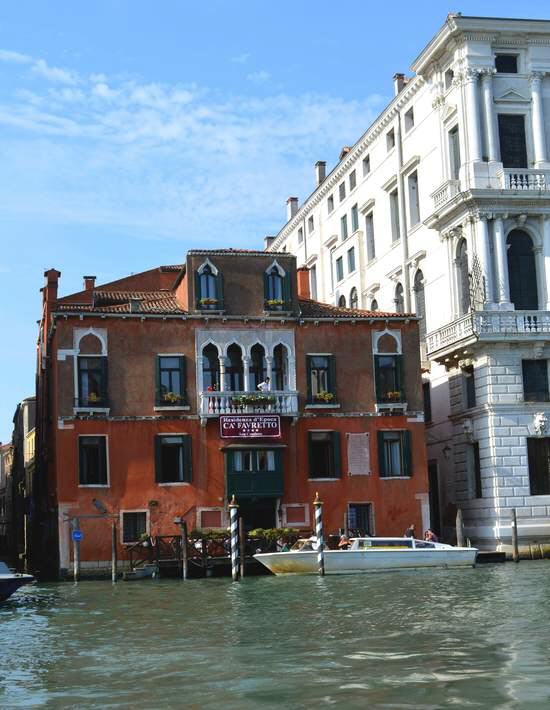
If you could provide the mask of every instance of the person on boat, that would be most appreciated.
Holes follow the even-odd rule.
[[[424,536],[424,540],[430,542],[438,542],[438,538],[436,534],[430,529],[426,529]]]
[[[415,525],[413,522],[406,530],[404,534],[404,537],[409,538],[415,538],[416,536],[416,532]]]
[[[349,539],[346,534],[342,534],[338,543],[338,549],[348,549],[350,545],[350,543]]]

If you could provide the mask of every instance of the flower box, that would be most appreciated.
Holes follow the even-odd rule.
[[[183,397],[177,393],[171,392],[166,392],[161,395],[161,403],[168,405],[177,405],[183,403]]]
[[[318,403],[322,403],[327,404],[332,403],[335,397],[333,392],[323,392],[325,391],[316,393],[313,397],[313,400]]]
[[[275,403],[275,397],[267,395],[257,394],[252,394],[248,395],[244,395],[232,398],[233,406],[263,406],[270,405]]]

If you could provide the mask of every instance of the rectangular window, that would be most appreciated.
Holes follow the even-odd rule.
[[[548,360],[522,360],[524,400],[535,402],[545,402],[549,401],[548,364]]]
[[[310,233],[314,231],[314,218],[313,216],[309,216],[307,224],[308,224],[308,233]]]
[[[345,182],[342,182],[339,186],[339,199],[341,203],[345,198],[346,196],[346,189]]]
[[[370,161],[370,155],[368,155],[363,158],[362,163],[363,176],[365,176],[369,174],[371,170]]]
[[[333,212],[334,208],[334,199],[333,195],[330,195],[327,199],[327,206],[328,212],[329,214]]]
[[[156,483],[173,483],[190,482],[192,478],[191,453],[191,437],[188,435],[157,435],[155,438],[156,456]]]
[[[298,242],[299,244],[303,243],[304,237],[303,229],[301,226],[298,230]]]
[[[399,207],[398,189],[397,188],[389,194],[390,206],[391,227],[392,237],[392,243],[399,241],[400,237]]]
[[[525,125],[525,116],[521,114],[498,114],[499,141],[500,145],[501,157],[504,168],[527,168],[527,155]]]
[[[78,440],[79,446],[79,485],[108,486],[106,440],[106,436],[80,436]]]
[[[451,88],[454,78],[454,74],[453,70],[449,68],[445,73],[444,76],[445,89],[447,90]]]
[[[454,180],[458,180],[461,163],[460,149],[459,132],[458,126],[456,126],[450,130],[448,135],[449,139],[449,146],[450,168],[451,173],[450,178]]]
[[[107,357],[78,356],[78,406],[83,407],[108,407],[107,386]]]
[[[412,227],[418,224],[420,220],[419,207],[418,178],[417,172],[416,171],[408,176],[408,180],[409,214],[410,226]]]
[[[365,216],[365,222],[366,247],[367,255],[367,261],[371,261],[375,258],[376,254],[375,245],[373,212]]]
[[[312,300],[317,300],[317,282],[316,269],[316,265],[314,265],[309,269],[310,283],[310,290]]]
[[[347,239],[348,235],[348,228],[347,215],[343,215],[341,218],[341,239],[343,240]]]
[[[351,222],[352,232],[358,231],[359,227],[358,205],[356,204],[352,206],[351,211]]]
[[[495,66],[497,73],[511,73],[515,74],[518,73],[518,56],[513,54],[497,54],[495,57]]]
[[[474,498],[478,499],[482,498],[481,469],[480,460],[479,443],[475,442],[469,445],[468,456],[468,462],[471,484],[470,483],[471,492]]]
[[[530,495],[550,495],[550,438],[546,437],[538,437],[536,438],[527,438],[528,462],[530,485]]]
[[[348,250],[347,254],[348,264],[348,272],[351,273],[356,270],[355,269],[355,251],[354,247],[353,247]]]
[[[308,401],[312,403],[328,404],[334,402],[336,392],[335,373],[335,360],[334,355],[307,355]]]
[[[422,383],[423,394],[424,412],[424,417],[425,423],[431,423],[432,421],[431,395],[430,381],[426,381]]]
[[[343,258],[339,256],[336,260],[336,273],[337,281],[339,281],[343,280],[344,276]]]
[[[233,471],[246,473],[257,472],[271,472],[276,471],[276,459],[274,450],[265,450],[235,450],[233,453]]]
[[[414,112],[412,106],[404,115],[404,123],[405,131],[408,132],[414,125]]]
[[[399,403],[403,402],[402,361],[402,355],[384,355],[375,355],[375,373],[376,399],[377,403]]]
[[[139,541],[147,532],[147,514],[145,511],[131,512],[126,512],[122,511],[122,531],[123,535],[122,539],[123,543],[134,543]]]
[[[379,460],[379,472],[381,478],[402,477],[410,477],[412,473],[411,446],[411,436],[409,431],[378,431]]]
[[[158,406],[182,406],[185,402],[186,398],[185,385],[185,357],[180,355],[159,355],[157,358],[157,391],[156,402]]]
[[[386,135],[386,140],[387,150],[389,151],[394,148],[395,144],[395,133],[394,129],[391,129]]]
[[[350,173],[349,178],[349,185],[350,193],[356,186],[356,171],[354,170]]]
[[[336,431],[310,431],[308,435],[309,445],[309,477],[313,479],[318,478],[337,478],[341,476],[340,463],[340,434]]]
[[[335,282],[334,271],[335,267],[334,260],[334,255],[335,249],[333,248],[330,252],[330,262],[331,288],[331,292],[334,292]]]
[[[372,523],[372,504],[368,503],[350,503],[348,506],[348,526],[350,535],[360,537],[370,536],[374,534]]]
[[[462,372],[464,388],[464,399],[466,408],[469,409],[476,406],[475,379],[473,366],[469,366],[462,368]]]

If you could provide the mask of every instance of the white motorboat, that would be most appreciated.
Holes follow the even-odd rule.
[[[0,602],[4,601],[13,594],[16,590],[22,586],[33,582],[36,579],[31,575],[19,573],[15,573],[10,570],[4,562],[0,561]]]
[[[477,549],[470,547],[457,547],[437,542],[428,542],[411,538],[379,537],[360,537],[351,539],[349,549],[324,550],[324,565],[326,574],[350,574],[405,569],[432,567],[475,567]],[[316,537],[299,540],[288,552],[258,553],[253,556],[276,575],[291,574],[318,574],[318,558]]]

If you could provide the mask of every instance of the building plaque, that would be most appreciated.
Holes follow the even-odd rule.
[[[281,430],[280,415],[264,415],[220,415],[220,434],[221,438],[234,438],[281,437]]]

